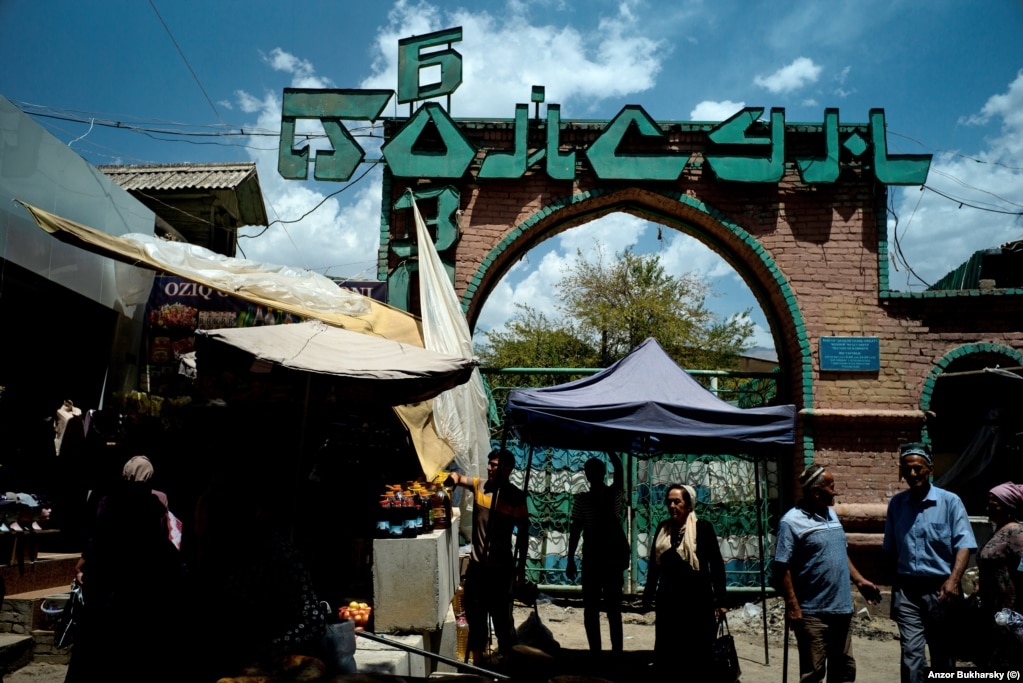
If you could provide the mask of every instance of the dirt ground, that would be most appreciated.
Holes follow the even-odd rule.
[[[615,662],[607,652],[595,663],[587,664],[587,644],[583,627],[581,599],[540,595],[537,610],[541,621],[562,648],[562,659],[580,661],[578,672],[605,677],[618,683],[655,680],[648,667],[654,644],[654,614],[629,609],[623,616],[625,643],[624,662]],[[759,596],[751,596],[751,603],[733,608],[728,615],[728,625],[736,643],[744,683],[777,683],[783,680],[784,650],[784,613],[781,598],[769,598],[767,605],[767,645],[765,650],[763,611],[759,607]],[[861,683],[887,683],[899,680],[899,644],[897,627],[888,616],[889,604],[887,593],[881,604],[869,607],[861,602],[856,605],[856,610],[863,610],[854,617],[853,653],[857,663],[857,680]],[[789,636],[788,681],[798,681],[798,658],[794,636]],[[532,608],[515,606],[515,619],[520,628],[532,613]],[[605,648],[609,647],[606,621],[602,619],[602,641]]]
[[[595,658],[588,653],[582,619],[583,613],[581,599],[577,597],[554,597],[541,594],[537,607],[540,620],[560,646],[561,652],[557,660],[547,662],[548,670],[556,674],[575,673],[601,677],[619,683],[654,681],[649,667],[654,641],[654,615],[629,608],[624,615],[625,654],[615,660],[607,653]],[[729,612],[728,621],[739,655],[743,683],[776,683],[783,681],[784,647],[783,611],[781,599],[769,598],[767,608],[767,647],[765,652],[763,613],[756,598],[751,595],[751,604],[737,606]],[[856,605],[858,610],[865,609],[854,618],[853,649],[860,683],[888,683],[899,679],[899,644],[896,627],[888,617],[888,595],[877,606]],[[66,667],[47,664],[33,664],[7,675],[5,683],[63,683]],[[798,681],[798,664],[794,638],[790,636],[787,681]],[[533,612],[532,608],[515,606],[515,620],[521,629]],[[516,680],[543,681],[548,677],[516,676]],[[602,619],[603,641],[608,648],[606,621]]]

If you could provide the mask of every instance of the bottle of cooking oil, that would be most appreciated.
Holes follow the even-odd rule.
[[[456,617],[460,616],[464,616],[464,577],[455,589],[452,601],[452,608]]]
[[[469,631],[469,627],[465,615],[460,615],[456,621],[456,653],[458,661],[468,661],[467,656],[467,651]]]

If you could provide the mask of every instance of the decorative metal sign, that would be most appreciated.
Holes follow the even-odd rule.
[[[819,338],[820,372],[880,372],[879,337],[863,337],[836,336]]]
[[[546,110],[544,146],[530,151],[528,144],[528,104],[516,105],[514,151],[507,152],[488,151],[480,163],[475,146],[465,137],[458,124],[438,102],[426,102],[381,149],[392,175],[402,178],[461,178],[472,169],[478,178],[515,179],[540,164],[551,179],[568,180],[575,179],[577,153],[584,154],[599,179],[673,181],[693,162],[690,156],[668,149],[665,125],[653,120],[640,105],[626,105],[588,147],[562,151],[560,105],[550,103]],[[286,88],[283,93],[278,172],[287,179],[307,179],[309,162],[313,163],[316,180],[347,181],[366,155],[344,125],[344,121],[376,121],[395,93],[390,90],[319,90]],[[883,109],[871,109],[865,137],[853,125],[840,128],[838,109],[830,108],[824,110],[819,154],[793,160],[804,184],[832,184],[839,178],[841,149],[873,170],[876,180],[887,185],[922,185],[926,180],[932,155],[888,155]],[[750,183],[778,183],[785,172],[787,129],[784,108],[771,108],[768,121],[762,121],[763,107],[748,107],[710,129],[705,162],[720,180]],[[462,55],[449,46],[462,39],[461,27],[399,40],[398,103],[408,103],[452,94],[462,82]],[[295,149],[295,127],[299,119],[320,120],[333,149],[318,151],[311,161],[308,148]],[[417,149],[417,143],[429,123],[443,145],[443,151]],[[661,151],[632,154],[619,150],[630,129],[648,148]],[[440,70],[439,81],[420,84],[420,73],[425,69]],[[537,104],[542,98],[535,87],[530,99]]]

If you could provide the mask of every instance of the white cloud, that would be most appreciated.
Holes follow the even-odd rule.
[[[321,88],[333,87],[329,80],[316,76],[314,66],[309,61],[302,59],[279,48],[274,48],[269,55],[264,55],[264,60],[273,70],[283,72],[290,75],[292,79],[292,87]]]
[[[268,148],[265,138],[255,137],[249,139],[248,153],[256,165],[270,221],[290,221],[264,228],[247,228],[240,231],[240,236],[260,235],[252,239],[242,237],[238,244],[248,258],[273,263],[294,265],[337,276],[375,278],[378,241],[380,182],[377,172],[336,197],[327,200],[327,196],[343,188],[345,184],[299,182],[285,179],[277,171],[278,155],[276,147]],[[258,117],[252,128],[280,130],[281,101],[275,93],[267,92],[260,98],[240,90],[235,96],[243,110]],[[301,60],[293,60],[283,53],[277,53],[277,64],[298,64]],[[308,82],[311,70],[302,67],[297,70],[296,77]]]
[[[718,101],[701,101],[690,113],[690,120],[695,121],[724,121],[745,107],[745,102],[733,102],[729,100]]]
[[[666,246],[660,251],[661,261],[667,271],[676,275],[691,272],[696,272],[711,280],[734,275],[734,270],[716,253],[708,247],[694,238],[674,230],[664,229],[663,233]]]
[[[790,64],[767,76],[757,76],[753,79],[755,84],[766,89],[773,94],[785,94],[802,88],[817,81],[822,70],[821,66],[816,65],[811,59],[804,57],[799,57]]]
[[[509,4],[507,14],[497,18],[485,12],[455,12],[448,15],[430,3],[401,1],[395,4],[386,27],[377,35],[372,74],[358,87],[394,89],[397,83],[395,46],[400,38],[427,33],[457,24],[463,27],[464,41],[456,49],[473,57],[464,61],[463,84],[453,98],[452,113],[457,117],[480,116],[511,117],[516,102],[528,101],[531,85],[545,84],[548,102],[560,102],[566,110],[652,88],[667,52],[664,45],[645,38],[630,5],[621,5],[617,14],[600,19],[600,31],[584,34],[572,27],[532,23],[527,18],[528,3]],[[378,170],[337,197],[327,197],[346,184],[288,181],[277,173],[277,150],[248,150],[257,165],[271,220],[294,221],[319,206],[296,223],[276,224],[257,238],[239,241],[247,257],[275,263],[289,263],[340,276],[375,278],[381,189]],[[615,213],[553,237],[514,265],[488,297],[477,322],[478,331],[502,327],[517,311],[515,303],[526,303],[554,319],[559,298],[556,285],[578,258],[577,251],[591,261],[599,244],[608,256],[653,239],[653,224],[625,213]],[[738,276],[722,259],[694,239],[664,227],[662,242],[654,242],[672,273],[697,271],[732,288]],[[266,66],[289,79],[288,86],[315,88],[334,87],[318,75],[314,64],[278,48],[263,58]],[[252,128],[280,130],[280,89],[260,95],[237,91],[235,105],[257,119]],[[724,120],[744,107],[744,102],[704,101],[693,109],[693,120]],[[376,142],[359,139],[371,159],[377,153]],[[322,132],[322,128],[300,121],[299,132]],[[251,138],[250,147],[268,147],[265,139]],[[247,228],[241,234],[255,234],[262,229]]]
[[[1023,209],[1023,172],[1018,161],[1023,151],[1023,73],[1020,72],[1004,93],[991,96],[979,113],[967,118],[971,125],[1000,125],[997,135],[991,137],[987,147],[969,156],[953,153],[945,153],[934,158],[927,181],[927,187],[934,188],[935,192],[913,188],[903,189],[897,194],[896,209],[899,218],[898,241],[911,269],[929,285],[964,262],[976,251],[1023,239],[1023,224],[1019,216]],[[889,277],[894,289],[922,289],[919,280],[903,269]],[[889,240],[895,240],[894,221],[889,218]],[[953,198],[942,197],[938,192]]]
[[[377,53],[370,76],[361,83],[362,88],[394,88],[397,81],[397,51],[393,48],[400,38],[440,30],[449,26],[463,26],[463,41],[455,46],[462,54],[472,54],[472,59],[463,60],[463,83],[452,97],[452,113],[456,116],[512,117],[516,103],[529,102],[532,85],[545,85],[546,102],[564,104],[563,115],[570,116],[572,108],[583,109],[599,101],[617,98],[651,89],[669,50],[667,45],[647,38],[642,26],[627,7],[621,8],[618,14],[600,19],[599,30],[584,34],[574,27],[531,23],[522,4],[509,5],[507,12],[498,17],[483,11],[457,10],[444,15],[431,4],[400,2],[390,14],[390,23],[376,41]]]

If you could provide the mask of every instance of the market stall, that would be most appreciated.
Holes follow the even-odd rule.
[[[783,405],[743,409],[723,401],[701,385],[666,354],[655,339],[649,338],[605,370],[584,378],[552,387],[511,390],[506,407],[506,430],[530,447],[530,461],[535,448],[568,448],[576,450],[615,451],[643,458],[665,453],[714,453],[732,455],[752,460],[755,483],[753,488],[759,504],[761,495],[761,464],[791,449],[795,442],[795,406]],[[758,515],[759,556],[764,557],[762,518]],[[761,597],[766,598],[766,576],[762,562],[760,569]],[[765,650],[766,654],[766,612],[765,616]]]

